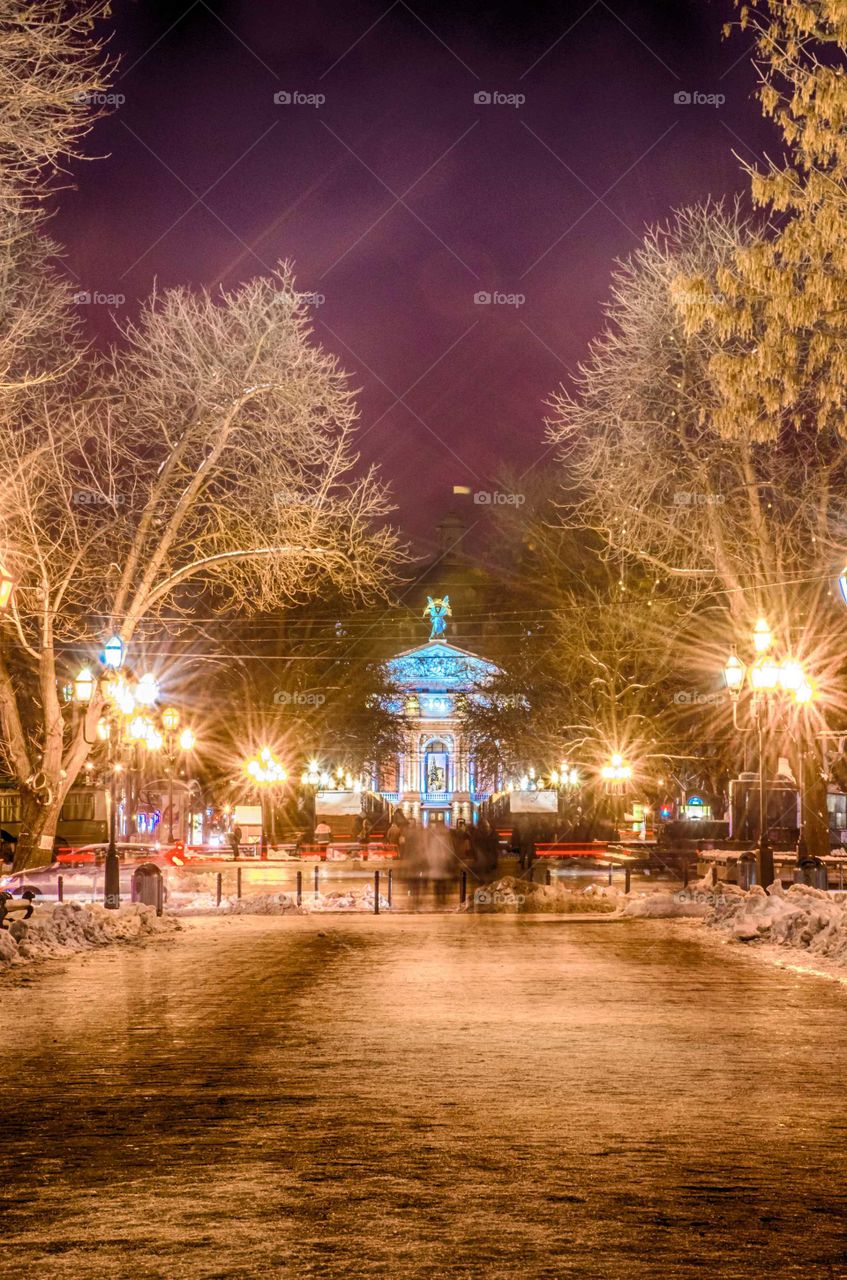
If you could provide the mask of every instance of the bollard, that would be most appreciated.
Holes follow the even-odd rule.
[[[219,908],[221,904],[222,896],[222,873],[218,872],[216,878],[216,904]]]
[[[389,867],[388,872],[387,897],[389,908],[392,906],[392,897],[393,875],[393,871]]]
[[[628,864],[625,867],[625,894],[630,894],[631,878],[631,868]]]
[[[839,864],[839,889],[842,890],[844,889],[844,871],[843,864]]]
[[[296,903],[298,907],[302,905],[302,871],[298,870],[296,874]]]
[[[545,884],[549,886],[552,882],[551,877],[551,872],[548,866],[545,871]]]
[[[157,917],[162,917],[163,913],[164,887],[164,877],[160,875],[156,882],[156,913]]]
[[[718,871],[717,866],[713,864],[711,870],[711,882],[713,887],[718,885]]]
[[[828,890],[828,870],[822,860],[816,857],[806,857],[803,862],[794,868],[793,877],[794,883],[798,883],[823,890]]]
[[[611,886],[613,882],[613,864],[610,863],[608,873],[608,884]]]
[[[683,888],[687,888],[689,881],[689,867],[688,860],[684,858],[683,863]]]
[[[736,862],[736,874],[738,887],[747,891],[757,883],[757,870],[755,854],[748,851],[740,855]]]
[[[319,867],[317,864],[314,869],[314,892],[316,900],[319,896],[319,878],[320,872]]]
[[[379,914],[379,891],[380,873],[378,869],[374,873],[374,914]]]
[[[463,870],[460,879],[460,904],[464,906],[467,896],[467,871]]]
[[[241,899],[242,895],[242,869],[239,865],[237,869],[236,884],[236,893],[237,899]]]
[[[64,902],[64,880],[62,875],[59,875],[57,883],[57,902]]]

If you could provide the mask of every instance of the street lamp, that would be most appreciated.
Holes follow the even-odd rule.
[[[263,850],[266,846],[264,827],[265,805],[264,796],[270,792],[271,837],[274,845],[276,841],[275,819],[272,789],[285,783],[288,776],[284,767],[269,747],[263,747],[257,755],[246,762],[245,770],[259,792],[261,802],[263,823],[262,840]]]
[[[86,705],[91,702],[93,696],[95,684],[95,679],[91,671],[88,667],[82,667],[74,681],[74,698],[76,702]]]
[[[632,777],[632,769],[620,753],[616,752],[611,755],[610,762],[601,769],[601,776],[607,785],[607,791],[613,798],[613,815],[615,823],[615,839],[620,841],[620,830],[622,802],[625,791],[625,785]]]
[[[756,731],[759,762],[759,838],[757,850],[757,878],[760,886],[772,885],[775,877],[773,850],[770,842],[767,817],[766,734],[766,716],[772,697],[781,693],[787,695],[798,705],[807,705],[813,697],[813,690],[799,661],[789,655],[780,661],[770,654],[774,638],[766,619],[760,617],[756,622],[752,635],[753,647],[758,655],[747,670],[732,649],[724,668],[724,679],[732,701],[734,726],[739,729],[737,710],[746,675],[752,692],[751,709]]]
[[[123,664],[125,653],[125,646],[119,635],[115,634],[108,640],[104,646],[102,657],[103,664],[107,667],[113,670],[119,669]]]
[[[164,744],[168,768],[168,842],[174,842],[174,772],[176,764],[177,751],[188,752],[194,749],[196,742],[195,733],[188,727],[184,728],[177,739],[176,735],[181,719],[179,711],[172,706],[168,706],[161,712],[161,721],[165,737],[157,733],[159,740],[159,749]]]

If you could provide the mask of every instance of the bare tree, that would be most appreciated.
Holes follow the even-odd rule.
[[[832,584],[843,563],[843,532],[847,506],[847,448],[834,429],[784,430],[776,439],[758,442],[744,431],[728,439],[715,419],[723,394],[712,373],[722,339],[713,328],[686,326],[688,308],[701,305],[704,288],[718,295],[722,270],[757,233],[735,214],[707,207],[682,211],[669,227],[650,233],[639,251],[617,269],[607,329],[594,345],[573,392],[562,391],[554,398],[550,434],[561,446],[567,497],[577,496],[569,519],[601,539],[603,556],[626,585],[629,574],[654,574],[658,591],[673,591],[681,607],[695,612],[700,624],[690,637],[689,662],[705,671],[719,669],[731,641],[752,629],[756,617],[766,615],[786,647],[813,672],[820,696],[805,730],[794,724],[804,759],[814,759],[815,796],[806,814],[824,841],[825,815],[819,751],[810,749],[812,736],[825,730],[828,717],[844,710],[833,614]],[[688,292],[692,279],[698,282],[694,299]]]
[[[286,266],[275,276],[216,296],[177,289],[154,298],[106,359],[82,359],[48,380],[32,383],[18,397],[15,419],[0,420],[0,472],[4,477],[0,545],[17,585],[0,644],[0,712],[7,765],[22,789],[25,822],[15,862],[23,868],[48,859],[60,806],[83,763],[104,700],[99,688],[80,724],[60,702],[58,683],[71,672],[66,654],[95,649],[112,629],[128,644],[143,624],[177,626],[199,597],[251,610],[272,608],[330,587],[366,596],[379,587],[396,552],[395,538],[384,522],[390,505],[372,471],[359,471],[353,445],[356,411],[353,394],[336,360],[312,341],[306,304]],[[45,344],[45,367],[73,342],[71,332]]]
[[[104,41],[93,35],[98,21],[110,14],[110,0],[0,0],[0,220],[36,211],[66,159],[78,151],[79,144],[106,106],[106,93],[114,62],[106,56]]]

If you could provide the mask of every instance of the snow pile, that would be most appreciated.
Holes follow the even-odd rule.
[[[623,899],[619,914],[631,918],[654,919],[679,918],[706,918],[719,902],[744,892],[734,885],[724,884],[714,887],[709,879],[704,879],[684,889],[675,890],[661,889],[648,892],[631,893]]]
[[[745,893],[738,891],[719,900],[706,920],[706,925],[727,933],[732,940],[740,942],[763,942],[806,952],[847,966],[847,894],[839,892],[830,893],[800,884],[791,885],[786,891],[777,881],[767,894],[758,886]]]
[[[154,908],[138,904],[128,904],[116,910],[108,910],[100,904],[84,905],[73,901],[49,907],[38,907],[29,921],[15,919],[6,930],[0,930],[0,969],[41,959],[64,957],[101,946],[124,943],[137,943],[179,928],[177,921],[156,917]]]
[[[548,913],[611,913],[616,909],[618,895],[615,889],[604,886],[590,885],[582,890],[572,890],[557,882],[550,885],[540,884],[511,876],[507,876],[474,890],[460,910],[482,913],[511,912]]]
[[[374,894],[372,886],[368,886],[360,893],[350,890],[317,895],[304,889],[302,896],[302,905],[298,907],[295,894],[283,892],[272,894],[251,895],[239,898],[224,895],[218,907],[215,894],[203,893],[193,895],[188,902],[165,907],[169,915],[182,916],[217,914],[222,915],[279,915],[353,911],[373,913],[374,907]],[[380,895],[379,906],[382,911],[390,911],[390,905],[386,896]]]
[[[169,895],[165,910],[169,916],[184,916],[218,914],[244,914],[267,915],[298,914],[300,910],[297,906],[295,895],[282,892],[274,894],[260,894],[239,898],[232,896],[223,895],[219,906],[215,894],[207,891],[186,895]]]
[[[303,909],[311,912],[332,912],[349,911],[374,912],[374,889],[369,884],[359,895],[352,889],[344,892],[338,891],[316,897],[312,894],[303,894]],[[379,907],[381,911],[390,911],[390,905],[386,896],[379,894]]]

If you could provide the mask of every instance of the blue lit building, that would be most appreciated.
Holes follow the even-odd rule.
[[[380,778],[380,794],[392,807],[400,806],[408,816],[414,816],[426,824],[433,822],[453,824],[461,817],[469,821],[475,819],[479,805],[494,788],[478,774],[476,762],[467,745],[457,709],[457,700],[463,695],[470,695],[497,671],[493,663],[438,638],[398,654],[387,663],[389,675],[399,694],[395,707],[404,724],[404,748]]]

